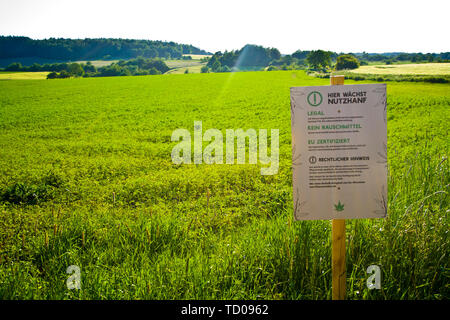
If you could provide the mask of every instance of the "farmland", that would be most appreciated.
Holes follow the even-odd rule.
[[[331,299],[331,221],[292,221],[292,164],[289,90],[291,86],[328,85],[329,80],[309,77],[302,71],[257,72],[64,79],[57,81],[0,81],[0,299]],[[446,299],[450,298],[449,233],[449,203],[448,124],[450,120],[450,84],[389,82],[388,87],[388,218],[382,219],[349,220],[347,224],[347,294],[349,299]],[[204,129],[280,129],[280,167],[277,175],[261,176],[260,165],[174,165],[171,160],[171,133],[179,127],[192,131],[195,119],[202,121]],[[74,264],[81,268],[82,290],[66,290],[66,268]],[[382,269],[382,290],[368,290],[366,268],[374,263]]]
[[[4,71],[6,72],[0,72],[0,80],[39,80],[46,79],[47,76],[49,72],[10,72]]]
[[[200,58],[195,57],[194,55],[192,60],[165,60],[165,62],[169,68],[171,68],[172,69],[167,72],[167,74],[177,74],[184,73],[186,69],[190,73],[200,73],[201,67],[205,65],[206,65],[206,63],[201,61]]]
[[[374,65],[362,66],[356,69],[351,71],[355,73],[370,74],[377,74],[381,75],[385,74],[390,75],[450,75],[450,63],[423,63],[421,64],[406,64],[384,65]]]

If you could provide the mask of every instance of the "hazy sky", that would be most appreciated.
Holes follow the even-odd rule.
[[[58,0],[0,0],[0,35],[22,35],[37,39],[53,37],[74,38],[86,38],[109,37],[174,41],[193,45],[210,52],[238,49],[247,43],[279,48],[282,53],[291,53],[297,50],[325,49],[340,52],[390,52],[394,51],[413,52],[437,52],[450,51],[449,28],[450,0],[417,0],[327,1],[323,0],[295,1],[281,0],[269,1],[221,0],[150,1],[130,0],[125,1],[81,0],[74,1]]]

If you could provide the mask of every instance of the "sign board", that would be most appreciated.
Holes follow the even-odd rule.
[[[296,220],[375,218],[385,217],[387,212],[387,153],[386,84],[365,84],[361,85],[346,85],[303,87],[291,87],[291,109],[293,184],[294,215]]]

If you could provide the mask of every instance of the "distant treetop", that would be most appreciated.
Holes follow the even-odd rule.
[[[9,58],[38,57],[38,58],[58,60],[72,60],[70,61],[83,60],[118,59],[129,59],[141,56],[147,58],[182,58],[182,54],[200,54],[205,55],[210,53],[200,49],[191,45],[181,44],[170,42],[147,40],[117,39],[108,38],[90,39],[74,39],[52,38],[41,40],[35,40],[27,37],[5,36],[0,36],[0,59]]]

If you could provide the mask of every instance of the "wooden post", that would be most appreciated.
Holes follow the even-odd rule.
[[[346,296],[346,240],[345,219],[333,219],[332,222],[332,300],[344,300]],[[344,76],[330,76],[330,85],[344,85]]]

